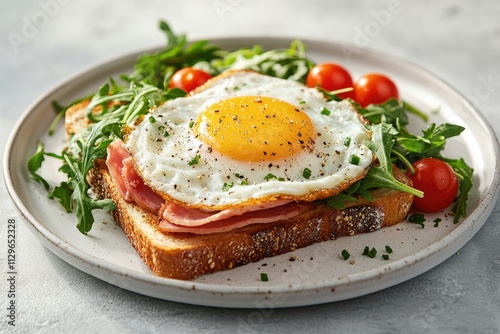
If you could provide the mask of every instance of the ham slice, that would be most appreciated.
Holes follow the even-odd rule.
[[[157,214],[161,208],[164,202],[163,198],[155,193],[152,189],[145,184],[134,168],[132,158],[126,149],[122,141],[117,140],[111,143],[108,147],[106,164],[118,191],[124,200],[130,202],[134,202],[150,212]]]
[[[198,234],[219,233],[252,224],[273,222],[290,218],[299,214],[311,207],[311,203],[300,203],[284,200],[246,206],[239,208],[232,208],[219,211],[206,211],[177,204],[166,200],[152,190],[142,179],[135,169],[133,157],[128,152],[122,140],[116,140],[108,146],[106,164],[120,195],[124,200],[135,203],[145,209],[159,216],[160,220],[158,228],[165,232],[186,232]]]
[[[162,197],[157,194],[148,186],[144,183],[142,179],[136,171],[134,167],[134,163],[133,158],[129,156],[123,160],[123,168],[121,174],[127,190],[127,196],[133,200],[136,204],[149,211],[154,213],[158,213],[165,201]]]
[[[131,156],[126,149],[123,142],[120,140],[115,140],[108,146],[107,151],[107,155],[106,164],[114,182],[117,190],[121,197],[125,200],[129,202],[134,201],[127,195],[127,188],[125,182],[122,176],[123,160]]]
[[[284,205],[272,207],[266,209],[248,212],[242,215],[234,216],[197,226],[185,226],[174,224],[164,219],[160,219],[160,223],[158,227],[161,231],[175,233],[185,232],[199,234],[209,234],[225,232],[252,224],[258,224],[269,223],[288,219],[296,216],[312,208],[313,204],[304,202],[292,202]]]
[[[239,208],[232,208],[219,211],[206,211],[194,208],[189,208],[167,201],[160,212],[160,217],[165,220],[175,222],[176,225],[188,226],[191,227],[203,225],[227,219],[233,216],[239,216],[244,215],[250,212],[259,211],[264,211],[268,209],[284,205],[291,202],[290,200],[281,200],[253,205],[249,205]]]

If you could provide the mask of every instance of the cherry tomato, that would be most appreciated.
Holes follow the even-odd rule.
[[[384,75],[376,73],[372,73],[361,76],[354,85],[353,99],[361,105],[361,107],[365,107],[371,103],[378,104],[386,102],[388,99],[393,98],[398,99],[399,95],[397,87],[391,79]]]
[[[454,200],[457,195],[458,189],[458,180],[453,170],[450,165],[442,160],[435,158],[424,158],[413,163],[415,171],[414,175],[409,170],[407,174],[413,182],[413,187],[424,192],[424,198],[414,197],[413,206],[418,209],[427,212],[437,212],[442,210],[449,206]]]
[[[189,92],[200,86],[213,77],[208,73],[202,70],[190,67],[186,67],[181,69],[174,73],[169,82],[169,89],[174,87],[182,89]]]
[[[353,81],[351,76],[348,71],[339,65],[332,63],[322,63],[314,66],[309,72],[306,78],[306,85],[309,87],[314,87],[319,86],[324,89],[329,91],[333,91],[345,88],[349,88],[353,87]],[[352,98],[352,91],[351,91],[337,95],[341,98]]]

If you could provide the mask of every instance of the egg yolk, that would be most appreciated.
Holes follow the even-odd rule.
[[[286,158],[304,150],[311,150],[315,139],[316,133],[313,123],[306,113],[299,108],[279,99],[267,97],[253,96],[245,96],[226,99],[212,105],[198,115],[193,129],[197,138],[222,154],[241,161],[256,162]]]

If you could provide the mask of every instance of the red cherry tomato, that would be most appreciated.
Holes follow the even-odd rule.
[[[179,88],[185,90],[186,92],[190,92],[213,77],[208,73],[202,70],[190,67],[186,67],[181,69],[174,73],[169,82],[169,88]]]
[[[309,87],[314,87],[319,86],[324,89],[329,91],[333,91],[345,88],[349,88],[353,87],[353,81],[351,76],[347,70],[337,64],[331,63],[322,63],[314,66],[309,72],[306,78],[306,85]],[[338,94],[339,98],[352,98],[352,91]]]
[[[399,93],[396,85],[391,79],[384,75],[376,73],[368,74],[361,77],[354,85],[353,99],[361,105],[361,107],[365,107],[370,104],[378,104],[386,102],[388,99],[392,98],[399,99]]]
[[[449,206],[454,200],[457,195],[458,189],[458,180],[453,170],[449,164],[437,158],[424,158],[417,161],[413,164],[415,171],[414,175],[409,170],[407,174],[413,182],[413,187],[424,192],[424,198],[414,197],[413,206],[418,209],[427,212],[437,212],[442,210]]]

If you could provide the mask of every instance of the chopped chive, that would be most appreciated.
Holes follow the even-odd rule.
[[[156,118],[155,120],[154,116],[150,116],[149,118],[149,122],[152,123],[156,123]]]
[[[278,181],[283,181],[281,182],[285,181],[285,178],[284,177],[278,177]]]
[[[198,163],[201,157],[200,155],[196,155],[192,160],[187,163],[191,166],[194,165]]]
[[[322,108],[324,109],[321,111],[321,114],[326,115],[330,115],[331,111],[326,108]]]
[[[241,181],[240,185],[248,185],[249,184],[248,180],[245,180]]]
[[[347,148],[350,144],[351,142],[351,137],[346,137],[346,139],[344,140],[344,144]]]
[[[349,259],[350,255],[350,254],[347,250],[343,249],[345,250],[342,250],[341,254],[344,260],[345,260]]]
[[[191,121],[189,124],[189,128],[192,128],[194,125],[194,121]]]
[[[417,224],[421,226],[421,228],[424,228],[425,226],[424,222],[426,221],[426,220],[423,214],[422,214],[417,213],[413,214],[408,217],[408,221],[411,223]]]
[[[164,137],[168,137],[170,135],[169,132],[165,131],[163,135]]]
[[[352,155],[350,159],[350,163],[354,165],[358,165],[360,162],[360,157],[356,155]]]
[[[274,174],[270,173],[268,174],[263,178],[266,180],[275,179],[277,178]]]
[[[302,174],[304,178],[309,179],[311,175],[311,170],[308,168],[306,168],[304,169]]]
[[[389,260],[389,255],[387,254],[383,254],[382,257],[384,260]]]
[[[230,182],[232,183],[224,183],[222,187],[223,192],[224,191],[227,191],[233,187],[234,186],[234,182]]]
[[[304,104],[307,102],[303,100],[302,100],[298,103],[300,104]]]
[[[393,253],[393,251],[391,247],[387,245],[385,247],[386,252],[389,254]]]
[[[362,255],[367,256],[372,259],[376,257],[377,251],[374,247],[370,249],[368,246],[365,246],[364,250],[362,254]]]
[[[438,227],[440,222],[441,222],[441,218],[437,218],[433,221],[434,223],[434,227]]]
[[[269,280],[268,277],[269,276],[265,273],[261,273],[260,276],[261,281],[266,282]]]

